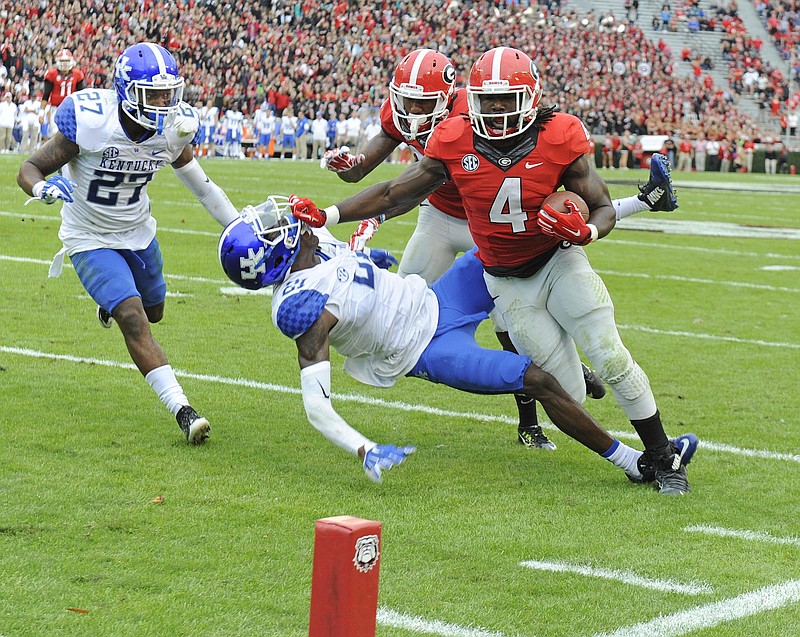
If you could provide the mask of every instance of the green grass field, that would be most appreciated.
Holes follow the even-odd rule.
[[[207,446],[187,447],[177,424],[131,364],[119,332],[99,328],[94,306],[69,267],[59,279],[47,279],[48,263],[58,249],[59,206],[29,205],[14,181],[21,157],[0,157],[0,625],[1,637],[307,636],[315,519],[348,514],[383,522],[378,636],[441,635],[453,637],[668,637],[783,637],[800,634],[800,319],[800,177],[676,175],[681,207],[677,213],[639,215],[587,250],[612,293],[623,339],[649,376],[670,436],[693,430],[703,442],[688,471],[695,490],[684,498],[670,498],[628,482],[618,470],[548,425],[547,432],[560,448],[554,453],[528,451],[516,442],[513,399],[475,396],[409,378],[387,391],[360,385],[342,373],[340,357],[333,356],[334,406],[356,427],[380,442],[417,445],[419,451],[378,485],[368,482],[357,460],[328,443],[306,421],[301,399],[295,346],[272,326],[267,295],[233,295],[215,256],[219,228],[168,169],[149,186],[170,291],[165,318],[154,330],[195,407],[210,419],[214,430]],[[357,190],[310,162],[250,162],[209,160],[203,166],[238,206],[261,201],[268,194],[301,193],[326,206]],[[641,447],[611,395],[586,405],[599,421],[629,444]],[[383,226],[373,243],[400,253],[415,224],[413,213]],[[613,197],[633,194],[645,171],[606,172]],[[397,175],[399,167],[386,165],[370,181]],[[494,347],[490,326],[483,325],[478,337]],[[335,230],[346,238],[354,225]],[[698,234],[713,227],[719,236]]]

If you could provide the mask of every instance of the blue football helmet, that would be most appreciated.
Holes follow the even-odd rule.
[[[248,206],[243,209],[239,217],[226,227],[219,240],[218,250],[221,266],[230,280],[245,289],[256,290],[283,281],[296,258],[298,253],[302,223],[291,214],[291,208],[286,197],[270,196],[266,201],[256,206]]]
[[[115,65],[114,82],[117,97],[125,113],[132,119],[148,130],[154,130],[159,134],[163,133],[164,128],[175,116],[178,111],[184,88],[184,79],[179,74],[177,62],[173,56],[167,49],[152,43],[140,43],[129,47],[121,54]]]

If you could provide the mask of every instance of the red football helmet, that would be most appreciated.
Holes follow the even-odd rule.
[[[505,47],[499,47],[490,50],[480,56],[471,69],[467,89],[469,116],[474,131],[482,137],[489,139],[503,139],[519,135],[530,127],[536,117],[542,93],[542,88],[537,68],[528,55],[516,49]],[[484,98],[488,95],[505,96],[516,96],[516,110],[505,112],[492,112],[490,101]]]
[[[73,69],[75,65],[75,61],[70,50],[66,49],[62,49],[57,53],[56,60],[56,67],[60,73],[67,73]]]
[[[449,114],[448,106],[455,89],[455,69],[447,57],[436,51],[424,48],[416,50],[404,57],[397,67],[390,83],[390,102],[394,124],[408,141],[416,140],[430,133],[435,126]],[[422,108],[422,113],[410,113],[411,102],[423,103],[430,102]]]

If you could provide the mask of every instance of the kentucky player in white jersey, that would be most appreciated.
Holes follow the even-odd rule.
[[[362,459],[368,477],[380,482],[381,472],[402,462],[415,448],[376,444],[351,427],[331,406],[330,346],[346,357],[345,370],[357,380],[379,387],[391,386],[402,376],[416,377],[474,393],[523,393],[539,400],[557,427],[624,470],[633,480],[643,480],[636,463],[641,453],[614,439],[549,375],[518,354],[481,348],[474,338],[477,326],[494,306],[484,283],[482,266],[472,251],[459,258],[448,272],[430,287],[416,274],[403,278],[387,269],[392,263],[384,251],[354,252],[325,231],[312,230],[292,217],[287,199],[271,196],[265,203],[244,209],[241,217],[224,229],[219,242],[220,263],[229,278],[242,287],[255,290],[275,283],[272,301],[272,319],[281,332],[296,342],[301,373],[302,394],[308,420],[331,442]]]
[[[212,100],[208,100],[206,104],[199,109],[200,125],[199,140],[196,144],[195,153],[196,156],[208,156],[210,153],[213,157],[214,137],[218,124],[219,109],[213,105]]]
[[[24,191],[48,204],[63,200],[62,221],[59,237],[64,245],[51,266],[51,277],[60,274],[64,253],[68,254],[85,289],[98,305],[98,318],[105,328],[117,321],[132,359],[166,407],[174,414],[189,443],[200,444],[209,436],[210,426],[190,405],[162,349],[152,336],[149,324],[160,321],[163,316],[166,293],[161,252],[156,237],[156,221],[151,215],[147,188],[155,173],[169,163],[179,178],[223,227],[239,215],[221,188],[212,183],[193,156],[192,145],[200,124],[196,111],[181,100],[184,83],[175,60],[166,49],[148,42],[126,48],[115,65],[114,90],[90,89],[80,90],[63,101],[56,116],[59,132],[20,167],[18,182]]]
[[[236,108],[231,108],[226,111],[224,116],[226,132],[225,143],[223,155],[226,157],[233,157],[238,158],[243,157],[241,144],[243,135],[243,130],[244,114]]]

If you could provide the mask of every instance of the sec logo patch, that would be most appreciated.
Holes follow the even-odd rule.
[[[477,170],[480,164],[480,162],[477,156],[473,154],[468,154],[462,158],[462,166],[465,171],[469,172],[473,172]]]

